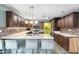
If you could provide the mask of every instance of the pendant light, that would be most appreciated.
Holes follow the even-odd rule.
[[[32,6],[30,6],[30,15],[31,19],[30,24],[33,24],[33,11],[34,7]]]

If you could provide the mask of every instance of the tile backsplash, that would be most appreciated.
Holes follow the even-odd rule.
[[[22,27],[24,28],[20,27],[7,27],[9,28],[4,27],[0,27],[0,36],[4,36],[15,33],[23,31],[27,30],[25,29],[27,28]]]
[[[79,35],[79,29],[77,28],[73,28],[75,29],[61,29],[60,31],[64,33],[72,34]]]

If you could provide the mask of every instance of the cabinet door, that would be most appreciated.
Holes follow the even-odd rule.
[[[63,27],[66,28],[67,27],[66,24],[66,17],[64,17],[63,22]]]
[[[68,17],[67,20],[68,26],[69,28],[73,28],[73,14],[71,14],[66,17]]]
[[[61,24],[61,28],[65,27],[64,26],[64,19],[63,18],[60,20]]]
[[[13,13],[13,19],[12,17],[13,22],[13,26],[17,26],[17,22],[18,18],[16,14]]]
[[[55,40],[59,45],[59,37],[56,33],[55,36]]]
[[[65,20],[65,27],[68,28],[67,23],[68,20],[66,15]]]
[[[12,12],[10,11],[6,11],[6,21],[7,19],[6,23],[6,27],[12,27],[13,26],[12,21],[13,23],[12,18]]]
[[[21,24],[21,18],[22,17],[18,16],[18,25],[20,28]]]
[[[66,37],[59,35],[55,34],[55,41],[62,47],[67,51],[69,51],[69,39]]]
[[[62,41],[62,45],[61,45],[67,52],[69,49],[69,39],[67,37],[61,36]]]
[[[57,22],[57,26],[60,27],[60,18]]]

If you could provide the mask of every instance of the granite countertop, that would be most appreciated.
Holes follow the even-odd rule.
[[[9,35],[1,37],[1,39],[54,39],[54,37],[50,36],[52,35],[46,34],[38,34],[36,35],[32,34],[30,35],[26,34],[30,31],[25,31],[21,32]]]
[[[66,33],[63,33],[59,31],[54,31],[55,34],[57,34],[61,35],[65,37],[72,37],[70,38],[75,37],[73,38],[77,37],[75,38],[79,37],[79,35],[70,34]]]

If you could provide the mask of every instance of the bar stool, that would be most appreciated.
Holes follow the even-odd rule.
[[[52,40],[41,40],[41,49],[40,53],[52,53],[52,51],[54,47],[54,41]]]
[[[37,40],[33,40],[32,38],[32,40],[30,39],[28,40],[26,40],[26,53],[37,53],[38,43],[38,41]]]
[[[16,40],[5,40],[5,49],[10,51],[10,53],[17,53],[17,44]]]
[[[18,54],[23,53],[25,53],[24,49],[25,51],[25,39],[20,39],[22,40],[17,40],[18,46]]]
[[[2,40],[0,40],[0,54],[2,54],[2,48],[3,44],[2,46]]]

